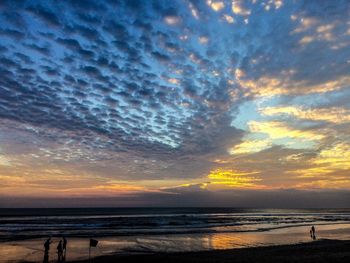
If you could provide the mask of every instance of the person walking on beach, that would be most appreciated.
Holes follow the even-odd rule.
[[[314,226],[312,226],[311,229],[312,235],[312,239],[315,240],[316,240],[316,236],[315,233],[316,231]]]
[[[60,240],[58,245],[57,248],[58,262],[62,262],[63,260],[63,251],[62,240]]]

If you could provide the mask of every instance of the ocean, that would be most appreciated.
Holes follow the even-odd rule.
[[[0,241],[19,240],[51,236],[56,237],[62,236],[73,237],[147,235],[182,234],[224,232],[252,232],[269,231],[273,229],[326,224],[339,224],[350,223],[350,209],[297,209],[293,210],[263,209],[208,208],[79,208],[75,209],[0,209]]]
[[[23,259],[35,261],[41,258],[44,240],[50,235],[55,243],[63,236],[67,237],[70,259],[78,259],[85,253],[89,238],[100,240],[98,247],[93,253],[97,255],[120,252],[157,252],[192,251],[278,244],[285,244],[311,241],[309,234],[309,230],[312,225],[316,225],[316,234],[318,238],[350,239],[350,209],[248,209],[226,208],[79,208],[75,209],[0,209],[0,240],[2,244],[0,248],[1,262]]]

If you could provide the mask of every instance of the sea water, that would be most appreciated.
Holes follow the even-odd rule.
[[[43,254],[43,243],[48,236],[52,237],[53,243],[50,254],[50,259],[55,259],[55,249],[59,239],[64,235],[68,240],[68,260],[86,258],[89,244],[89,237],[99,240],[98,247],[92,249],[92,256],[114,253],[136,253],[159,252],[192,251],[233,248],[295,243],[311,241],[309,234],[310,225],[316,225],[316,234],[318,238],[350,239],[350,209],[248,209],[226,208],[78,208],[76,209],[0,209],[0,261],[9,262],[24,259],[28,261],[41,261]]]

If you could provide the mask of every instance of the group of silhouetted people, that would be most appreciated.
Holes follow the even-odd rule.
[[[316,240],[316,231],[314,226],[312,226],[310,230],[310,237],[314,240]]]
[[[62,237],[62,240],[60,240],[57,246],[58,263],[59,262],[64,262],[66,258],[67,240],[65,237]],[[49,256],[50,244],[52,243],[51,238],[50,236],[45,242],[44,245],[45,252],[44,253],[44,258],[43,262],[46,263],[50,262],[49,261]]]

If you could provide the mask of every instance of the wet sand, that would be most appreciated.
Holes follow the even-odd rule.
[[[239,262],[248,263],[252,262],[256,263],[275,262],[295,262],[302,263],[306,262],[310,263],[337,262],[350,262],[350,240],[345,241],[335,240],[319,240],[317,241],[299,244],[262,247],[225,250],[217,250],[197,252],[167,253],[142,254],[136,255],[116,255],[104,256],[95,258],[92,262],[97,263],[124,262],[150,262],[157,263],[202,262],[228,262],[232,263]],[[76,261],[76,263],[89,262],[86,260],[82,261]]]
[[[221,233],[182,235],[137,236],[93,237],[100,241],[97,247],[91,249],[91,256],[97,260],[111,260],[105,262],[113,262],[110,258],[117,257],[123,257],[123,260],[136,255],[165,255],[181,255],[188,252],[187,256],[195,253],[205,253],[202,251],[213,251],[207,253],[213,253],[211,257],[216,257],[216,252],[221,255],[222,251],[231,251],[231,249],[245,249],[255,247],[268,247],[273,248],[283,245],[300,244],[307,246],[320,243],[319,241],[313,242],[308,234],[309,226],[301,226],[297,227],[283,228],[264,232]],[[43,248],[44,238],[33,239],[20,241],[0,242],[0,262],[12,263],[17,262],[42,262],[44,253]],[[330,225],[320,225],[316,226],[318,239],[338,240],[342,240],[346,242],[350,239],[350,226],[347,224],[334,224]],[[84,262],[88,257],[89,238],[68,238],[67,257],[67,262]],[[50,262],[57,262],[56,248],[59,238],[53,237],[49,257]],[[328,247],[327,243],[324,247]]]

